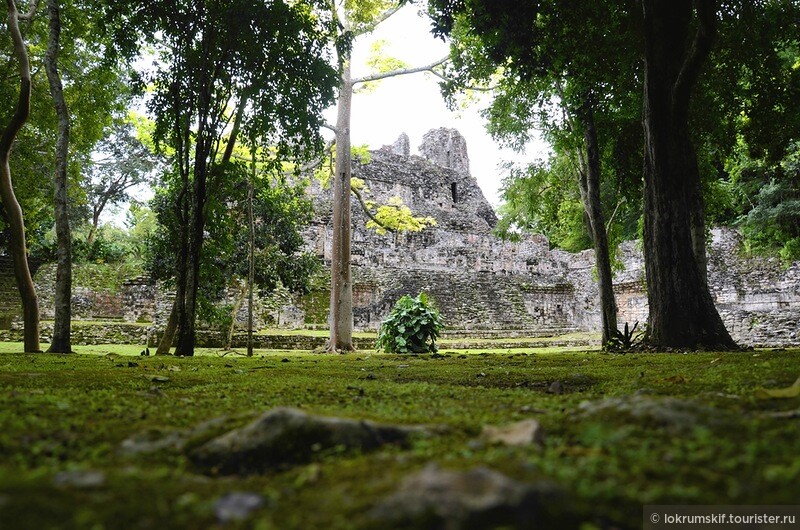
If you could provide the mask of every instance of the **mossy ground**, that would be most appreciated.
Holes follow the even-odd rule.
[[[577,351],[556,353],[533,350],[446,352],[443,356],[393,356],[364,352],[342,355],[258,351],[252,359],[203,349],[196,358],[139,357],[139,346],[77,346],[78,355],[22,354],[20,344],[0,344],[0,523],[3,528],[217,528],[213,505],[222,495],[235,490],[262,493],[269,502],[244,522],[228,524],[225,528],[326,529],[375,527],[364,515],[406,475],[435,460],[444,468],[465,469],[483,464],[521,481],[554,480],[566,490],[588,528],[602,528],[610,521],[619,528],[639,528],[643,504],[800,504],[800,430],[797,419],[779,419],[768,413],[799,409],[800,399],[758,400],[754,394],[759,387],[787,387],[800,375],[800,351],[614,355]],[[184,455],[169,452],[136,458],[122,456],[117,449],[125,438],[148,429],[183,429],[224,414],[237,416],[241,423],[274,406],[295,406],[316,413],[397,423],[439,423],[449,426],[447,433],[417,441],[408,449],[390,448],[366,455],[327,453],[308,465],[250,477],[208,477],[195,472]],[[651,395],[690,399],[734,414],[736,422],[719,427],[699,427],[682,434],[620,418],[585,418],[575,412],[582,401],[632,394],[644,388]],[[470,445],[485,424],[504,424],[530,417],[539,419],[548,437],[544,449]],[[87,488],[54,485],[55,475],[66,470],[98,470],[107,474],[104,485]],[[552,381],[565,383],[563,395],[546,393]]]

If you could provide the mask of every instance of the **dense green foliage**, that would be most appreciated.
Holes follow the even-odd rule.
[[[788,387],[800,372],[800,351],[724,354],[612,355],[514,350],[483,354],[445,350],[434,357],[354,354],[334,356],[258,351],[255,358],[218,357],[206,349],[198,359],[141,358],[137,348],[120,346],[74,347],[94,355],[22,355],[18,344],[1,343],[0,353],[0,443],[4,456],[0,461],[0,519],[21,528],[214,528],[218,523],[213,505],[229,491],[253,491],[266,497],[266,505],[231,528],[298,529],[349,529],[376,528],[365,514],[382,498],[393,492],[404,477],[435,461],[446,470],[488,466],[522,482],[549,480],[561,486],[587,528],[640,528],[643,504],[796,504],[800,468],[795,457],[800,449],[792,420],[772,416],[797,409],[797,398],[766,401],[754,399],[757,387]],[[198,475],[182,453],[169,450],[146,456],[124,457],[118,449],[123,439],[146,432],[158,437],[226,414],[236,426],[271,408],[289,404],[314,413],[385,422],[439,424],[448,427],[433,437],[420,439],[407,449],[389,448],[365,455],[324,452],[310,464],[247,477],[219,478]],[[613,416],[583,417],[580,403],[638,393],[658,399],[668,397],[697,401],[720,411],[716,420],[676,435],[665,423]],[[501,425],[535,416],[547,435],[543,449],[472,444],[485,424]],[[102,471],[105,478],[97,487],[82,487],[55,480],[64,471]],[[564,394],[545,393],[552,381],[562,381]]]
[[[305,196],[305,183],[301,180],[293,184],[290,179],[267,172],[258,174],[254,182],[253,208],[255,240],[254,253],[255,269],[254,286],[262,296],[268,296],[277,288],[285,288],[291,293],[307,293],[313,276],[320,270],[319,258],[303,249],[304,242],[301,231],[313,218],[312,202]],[[220,199],[214,197],[207,205],[207,232],[200,266],[201,284],[199,292],[200,316],[203,320],[224,325],[229,317],[229,308],[216,307],[228,290],[236,293],[248,277],[249,232],[248,227],[248,167],[239,163],[237,177],[220,182]],[[165,186],[158,189],[151,205],[157,221],[146,239],[145,268],[153,278],[172,281],[175,269],[175,247],[178,243],[172,188]]]
[[[424,292],[414,297],[406,295],[399,299],[386,319],[382,322],[377,340],[377,348],[388,353],[423,353],[436,352],[438,348],[435,342],[444,327],[439,311]]]
[[[775,163],[770,163],[766,160],[755,160],[746,156],[729,161],[730,173],[725,190],[729,193],[730,211],[735,216],[735,223],[740,226],[749,250],[759,252],[777,252],[783,260],[790,262],[800,259],[800,143],[794,143],[788,147],[785,158]]]
[[[571,116],[580,108],[582,94],[594,91],[598,96],[594,101],[603,173],[602,204],[611,243],[641,236],[643,141],[641,122],[642,77],[640,54],[642,45],[640,7],[630,2],[592,2],[578,6],[558,1],[492,3],[433,0],[430,4],[436,29],[453,37],[452,64],[443,90],[449,98],[458,98],[463,87],[482,83],[492,85],[492,100],[485,112],[488,129],[497,140],[520,150],[536,131],[542,133],[553,149],[550,159],[512,170],[504,181],[499,235],[512,238],[519,231],[544,233],[554,246],[573,251],[589,248],[591,241],[574,184],[579,167],[580,131],[570,127]],[[697,149],[708,215],[713,224],[741,227],[749,248],[759,252],[778,253],[786,260],[797,259],[793,253],[796,221],[796,168],[791,162],[800,129],[795,103],[800,93],[798,3],[773,1],[757,5],[748,1],[724,2],[718,11],[719,38],[698,88],[691,118],[692,132]],[[779,216],[778,227],[768,226],[763,220]]]
[[[72,225],[87,222],[85,191],[93,148],[106,134],[114,118],[123,116],[130,101],[130,89],[126,83],[127,73],[124,67],[106,56],[108,41],[101,36],[101,12],[92,1],[80,0],[61,1],[62,32],[59,62],[66,101],[71,113],[70,162],[68,170]],[[29,247],[33,246],[53,227],[53,182],[57,120],[43,64],[47,42],[48,22],[47,11],[41,4],[31,22],[22,24],[34,74],[30,118],[15,142],[11,163],[15,193],[24,211]],[[14,108],[9,104],[16,101],[19,85],[15,63],[11,55],[11,41],[4,23],[0,28],[0,61],[14,74],[0,77],[0,123],[6,123]],[[0,205],[0,249],[5,248],[7,235],[4,214]]]

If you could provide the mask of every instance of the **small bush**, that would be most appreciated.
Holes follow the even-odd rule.
[[[438,310],[425,293],[421,293],[413,298],[407,295],[400,298],[390,313],[387,319],[382,322],[377,341],[377,349],[390,353],[417,353],[436,352],[438,348],[435,342],[444,326]]]
[[[605,347],[606,350],[614,352],[624,352],[631,351],[633,348],[641,343],[644,336],[644,333],[635,334],[637,328],[639,323],[636,321],[631,329],[626,321],[624,326],[624,330],[614,330],[614,332],[608,343]]]

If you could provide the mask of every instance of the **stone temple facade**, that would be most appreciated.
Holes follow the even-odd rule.
[[[498,219],[471,174],[465,140],[455,129],[434,129],[425,135],[419,150],[422,156],[411,155],[408,137],[402,134],[396,143],[373,152],[368,164],[355,163],[353,175],[364,180],[373,200],[381,203],[398,196],[418,215],[434,217],[438,224],[421,232],[378,235],[364,227],[367,219],[356,200],[353,204],[353,236],[354,322],[356,329],[376,329],[400,295],[426,291],[434,298],[451,330],[464,330],[473,334],[540,335],[578,331],[597,331],[600,325],[599,296],[593,274],[594,261],[593,250],[575,254],[551,249],[546,237],[533,235],[518,242],[502,241],[491,233]],[[730,230],[714,230],[709,252],[709,273],[712,292],[728,328],[740,343],[755,345],[788,345],[800,343],[800,261],[787,268],[776,260],[740,257],[738,235]],[[647,302],[644,290],[644,266],[639,244],[628,242],[619,250],[625,267],[615,278],[620,324],[647,321]],[[332,236],[330,221],[331,203],[330,191],[313,187],[318,217],[306,233],[307,244],[329,265]],[[306,325],[314,323],[300,310],[296,314]]]

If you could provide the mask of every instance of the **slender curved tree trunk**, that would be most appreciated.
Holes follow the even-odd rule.
[[[71,316],[72,270],[71,233],[69,221],[69,207],[67,175],[70,126],[68,109],[64,96],[61,79],[58,71],[57,60],[60,44],[61,20],[58,0],[48,0],[49,26],[50,31],[47,51],[45,57],[45,66],[52,96],[58,118],[58,134],[56,146],[56,158],[54,182],[54,202],[57,249],[57,268],[54,301],[55,308],[53,337],[48,353],[71,353]]]
[[[247,296],[248,294],[248,321],[247,344],[247,356],[253,357],[253,335],[254,317],[253,313],[254,309],[254,291],[255,269],[254,257],[255,239],[254,205],[254,186],[253,179],[255,175],[252,175],[248,182],[248,226],[249,230],[248,267]]]
[[[595,251],[595,258],[600,296],[602,332],[602,344],[606,345],[613,336],[617,328],[617,307],[613,287],[613,276],[611,268],[610,252],[607,232],[602,207],[600,191],[601,173],[601,164],[599,146],[591,101],[587,100],[580,112],[580,120],[583,127],[586,156],[585,166],[582,172],[580,185],[583,204],[588,218]]]
[[[15,138],[29,117],[30,109],[31,83],[30,65],[26,48],[19,27],[19,15],[14,0],[6,0],[8,11],[8,28],[11,35],[20,73],[20,92],[16,109],[9,123],[2,131],[0,138],[0,194],[9,224],[10,236],[9,248],[13,260],[15,277],[23,308],[24,334],[24,352],[40,352],[39,333],[39,315],[38,300],[27,260],[27,251],[23,213],[14,193],[9,162],[10,154]]]
[[[336,155],[335,172],[333,176],[333,204],[332,221],[333,225],[331,279],[330,320],[330,335],[328,350],[333,352],[352,351],[353,309],[351,267],[351,209],[350,204],[351,170],[350,118],[353,87],[349,59],[344,61],[337,113],[336,134]]]
[[[644,126],[645,130],[645,261],[647,277],[649,310],[648,330],[650,343],[659,348],[676,347],[732,349],[736,347],[718,314],[705,279],[705,251],[700,252],[703,213],[699,172],[688,125],[689,108],[692,91],[715,38],[716,30],[716,4],[710,0],[644,0],[645,64]],[[696,35],[690,39],[690,30],[695,9],[699,23]]]

